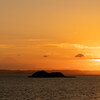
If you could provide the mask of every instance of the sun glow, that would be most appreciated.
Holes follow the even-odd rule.
[[[95,61],[99,62],[100,60],[100,59],[91,59],[91,61]]]

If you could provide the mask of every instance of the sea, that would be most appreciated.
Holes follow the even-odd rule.
[[[76,78],[27,78],[28,74],[0,74],[0,100],[100,100],[100,76],[98,75],[76,75]]]

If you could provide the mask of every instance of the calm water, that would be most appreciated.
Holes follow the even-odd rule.
[[[76,76],[78,77],[74,79],[60,78],[44,78],[40,79],[32,78],[34,79],[27,78],[27,75],[0,75],[0,100],[100,100],[100,76]]]

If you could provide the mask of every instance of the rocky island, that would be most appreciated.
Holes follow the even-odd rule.
[[[58,77],[65,78],[77,78],[74,76],[65,76],[60,72],[55,72],[49,73],[45,71],[38,71],[34,73],[30,76],[27,77],[32,78],[54,78]]]

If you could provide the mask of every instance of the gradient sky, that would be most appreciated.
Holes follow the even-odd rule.
[[[38,69],[60,69],[62,70],[67,69],[74,70],[72,69],[79,70],[100,70],[100,59],[99,61],[100,55],[100,0],[0,0],[0,54],[0,69],[27,69],[31,70]],[[75,54],[76,55],[81,53],[85,55],[85,57],[81,58],[75,58]],[[42,56],[47,55],[49,56],[46,58]]]

